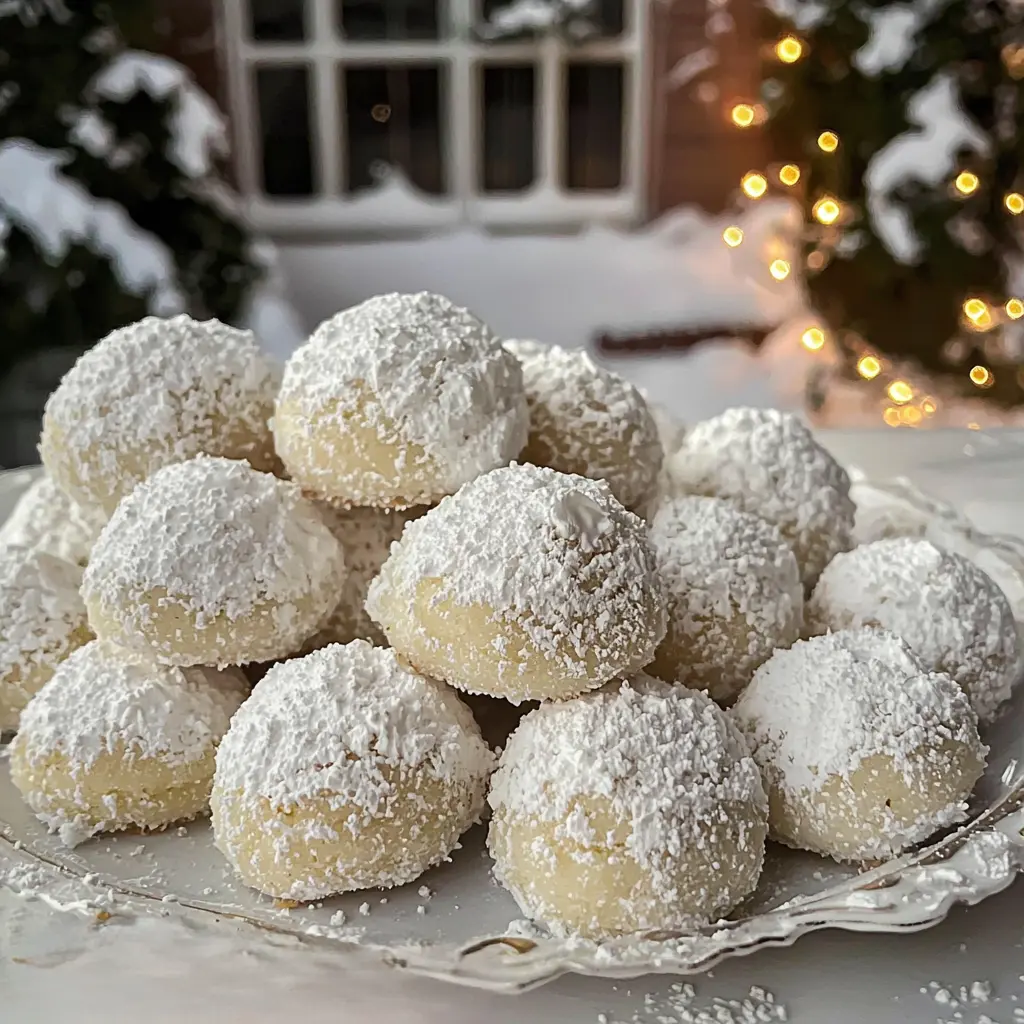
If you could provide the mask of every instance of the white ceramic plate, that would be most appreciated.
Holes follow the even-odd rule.
[[[213,846],[205,821],[153,835],[124,834],[97,838],[69,852],[32,818],[8,780],[5,761],[0,758],[0,862],[6,845],[78,877],[143,901],[164,901],[341,946],[356,942],[395,966],[455,982],[506,991],[528,989],[568,972],[624,977],[652,973],[697,973],[728,957],[749,954],[765,946],[790,944],[806,933],[825,928],[890,932],[924,929],[938,923],[955,903],[976,903],[1007,887],[1024,865],[1024,685],[1003,716],[988,732],[992,762],[976,793],[971,823],[923,849],[865,873],[772,845],[759,891],[727,921],[696,934],[634,937],[601,945],[557,940],[521,922],[514,901],[493,882],[480,826],[470,831],[450,862],[402,889],[336,897],[315,906],[285,907],[238,884]],[[1024,541],[980,534],[951,509],[926,498],[905,482],[871,483],[858,477],[854,495],[867,520],[904,532],[919,532],[976,560],[1007,591],[1019,622],[1024,622]],[[23,472],[0,474],[0,522],[34,474]]]

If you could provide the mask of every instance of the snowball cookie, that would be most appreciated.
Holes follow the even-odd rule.
[[[653,493],[664,458],[658,428],[643,396],[634,386],[616,374],[595,364],[586,352],[539,345],[529,341],[506,341],[504,345],[520,359],[530,414],[530,433],[520,461],[606,481],[617,498],[627,507],[635,510]]]
[[[989,722],[1011,694],[1018,657],[1018,628],[1008,601],[996,583],[967,557],[941,550],[925,539],[897,538],[873,542],[837,556],[824,571],[806,607],[807,632],[814,634],[868,625],[886,628],[905,640],[929,670],[949,674],[963,688],[981,722]]]
[[[48,473],[38,474],[33,471],[33,482],[23,493],[7,520],[0,527],[0,544],[12,544],[24,547],[39,548],[65,560],[83,565],[87,562],[90,550],[106,520],[106,516],[97,509],[84,510],[62,493]]]
[[[87,623],[86,610],[79,593],[82,571],[80,567],[42,550],[10,545],[0,545],[0,733],[17,728],[21,712],[30,699],[52,675],[59,663],[73,651],[93,638]]]
[[[83,580],[82,592],[95,635],[170,665],[210,664],[220,666],[272,660],[295,652],[326,620],[343,585],[345,572],[342,549],[314,505],[302,496],[297,486],[256,470],[243,462],[203,456],[156,471],[121,503],[99,537]]]
[[[651,522],[650,537],[668,602],[668,631],[648,670],[668,682],[681,682],[694,689],[705,690],[721,705],[731,704],[759,666],[770,657],[776,647],[789,647],[800,635],[803,619],[804,592],[795,556],[775,526],[721,499],[692,496],[674,499],[661,507]]]
[[[219,750],[211,804],[215,842],[246,884],[274,897],[306,901],[345,891],[406,884],[450,855],[462,833],[478,820],[485,805],[486,782],[494,761],[469,711],[450,690],[405,666],[393,651],[357,640],[347,645],[335,645],[272,667],[236,716]]]
[[[866,627],[799,641],[790,649],[778,651],[758,670],[731,713],[747,737],[768,787],[772,837],[787,845],[829,856],[839,861],[885,860],[929,838],[934,832],[966,818],[966,800],[984,770],[987,751],[979,739],[975,715],[962,691],[948,675],[928,671],[903,640],[883,630]]]
[[[475,477],[516,457],[527,441],[528,415],[519,363],[475,316],[439,295],[422,293],[381,295],[327,319],[287,362],[273,422],[277,450],[290,476],[308,492],[341,505],[397,507],[432,504]]]
[[[384,647],[387,642],[383,632],[370,618],[364,608],[368,586],[389,554],[392,543],[399,539],[406,523],[424,513],[425,509],[396,510],[361,507],[341,510],[319,502],[318,507],[326,523],[342,546],[348,571],[337,602],[327,622],[307,644],[307,651],[332,643],[347,643],[355,639],[364,639]]]
[[[22,727],[11,748],[11,779],[33,812],[70,847],[96,834],[133,828],[156,829],[206,812],[214,773],[214,751],[249,689],[237,668],[222,672],[208,668],[178,668],[159,666],[151,659],[96,641],[71,654],[22,714]]]
[[[646,666],[666,631],[664,600],[644,522],[616,501],[606,483],[530,465],[511,465],[479,477],[407,527],[369,588],[366,609],[393,647],[421,671],[463,690],[519,701],[567,698]]]
[[[683,930],[719,919],[755,888],[762,867],[767,829],[767,802],[760,774],[735,726],[707,696],[641,675],[574,700],[546,704],[527,715],[509,740],[492,781],[488,801],[492,811],[488,840],[496,875],[529,918],[546,922],[554,931],[596,938],[638,932]]]
[[[62,491],[85,507],[100,506],[109,514],[134,486],[159,468],[203,453],[247,460],[258,469],[272,470],[275,460],[269,425],[279,374],[275,365],[263,354],[252,334],[214,321],[199,322],[181,314],[169,319],[149,317],[111,333],[79,358],[46,403],[40,446],[42,461]]]
[[[775,523],[795,552],[805,587],[810,588],[833,555],[850,547],[855,510],[849,495],[850,481],[845,472],[796,416],[773,409],[734,408],[687,431],[666,467],[676,493],[702,494],[731,500],[747,511]]]

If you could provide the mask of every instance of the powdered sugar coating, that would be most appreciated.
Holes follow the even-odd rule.
[[[852,776],[866,763],[879,756],[891,759],[893,776],[911,792],[937,788],[929,781],[937,775],[944,798],[936,806],[924,807],[916,820],[901,821],[876,799],[871,810],[884,819],[877,831],[863,827],[856,838],[859,857],[883,859],[920,842],[938,830],[967,816],[964,799],[978,776],[965,781],[955,777],[950,751],[942,744],[957,744],[979,761],[979,776],[987,751],[978,736],[976,718],[960,688],[946,674],[929,672],[902,639],[884,630],[867,627],[815,637],[778,652],[759,669],[730,714],[745,734],[769,784],[811,818],[818,812],[807,797],[832,787],[836,778],[850,785],[828,793],[829,813],[855,817]],[[941,776],[948,772],[952,776],[943,784]],[[882,783],[882,793],[895,794]]]
[[[87,562],[90,550],[107,518],[97,509],[85,510],[66,496],[47,473],[39,475],[22,495],[8,518],[0,527],[0,544],[8,544],[45,550],[60,558],[82,565]]]
[[[666,467],[674,491],[725,498],[735,502],[745,510],[777,524],[796,554],[805,586],[809,588],[835,554],[850,548],[855,509],[849,494],[850,482],[847,474],[796,416],[772,409],[733,408],[688,430]]]
[[[424,292],[412,294],[392,293],[376,296],[325,321],[287,363],[277,408],[288,407],[309,421],[324,416],[341,421],[348,419],[392,435],[381,438],[388,443],[419,446],[436,465],[438,495],[452,492],[467,481],[516,457],[525,443],[529,420],[519,364],[477,317],[441,296]],[[332,471],[344,478],[345,494],[329,495],[356,504],[377,504],[363,498],[374,490],[371,481],[362,480],[367,468],[332,465]],[[279,445],[283,458],[297,480],[305,469],[289,464],[288,447]]]
[[[71,654],[26,708],[16,742],[28,763],[36,763],[58,753],[80,769],[88,768],[100,756],[123,744],[131,757],[156,758],[169,765],[186,764],[210,754],[227,730],[230,721],[249,691],[241,671],[231,668],[223,671],[202,667],[181,668],[162,666],[152,660],[100,641],[93,641]]]
[[[203,453],[250,459],[259,468],[270,468],[274,452],[268,425],[280,372],[262,351],[252,334],[212,320],[201,323],[183,314],[167,319],[149,317],[112,332],[80,357],[47,401],[40,449],[44,463],[64,492],[84,505],[112,508],[135,484],[160,467]]]
[[[384,605],[412,602],[423,581],[439,581],[434,602],[450,602],[454,608],[484,608],[489,620],[520,625],[529,644],[551,662],[551,670],[566,681],[580,680],[584,689],[598,686],[620,673],[634,671],[648,662],[665,631],[664,600],[643,521],[620,505],[605,483],[529,465],[510,465],[475,479],[408,526],[368,591],[366,609],[395,642]],[[512,678],[522,670],[522,663],[496,651],[498,678]],[[445,680],[475,693],[485,682],[468,676]]]
[[[875,624],[903,638],[931,671],[948,673],[961,685],[982,723],[990,721],[1011,693],[1018,654],[1018,632],[1010,604],[995,582],[972,561],[956,553],[943,551],[926,539],[894,538],[869,543],[837,556],[823,572],[806,608],[808,631],[821,632]]]
[[[527,715],[509,739],[492,780],[488,801],[495,816],[489,840],[499,879],[508,885],[505,822],[511,835],[516,823],[553,822],[562,855],[584,868],[596,860],[631,860],[641,867],[648,893],[628,909],[636,930],[679,927],[695,922],[686,906],[696,894],[712,915],[725,911],[755,887],[763,858],[767,804],[761,776],[738,730],[707,696],[641,674],[569,701],[546,703]],[[689,858],[708,841],[708,826],[721,824],[732,827],[731,851],[721,850],[723,859],[738,854],[749,861],[750,869],[743,878],[720,873],[718,893],[689,894],[679,891]],[[527,914],[557,923],[561,909],[540,903],[537,888],[530,883],[513,887],[513,894]],[[623,824],[624,834],[614,839],[595,832],[588,803],[596,799],[611,821]],[[539,840],[532,852],[538,876],[553,853]]]
[[[776,526],[721,499],[692,496],[671,500],[662,505],[651,522],[650,539],[668,598],[669,629],[665,641],[660,646],[651,672],[696,689],[708,689],[713,699],[729,704],[749,681],[755,669],[778,647],[789,646],[799,637],[803,622],[803,587],[796,558]]]
[[[520,460],[608,482],[615,496],[630,509],[646,501],[655,488],[663,457],[658,428],[640,391],[620,376],[595,364],[585,351],[544,346],[532,341],[510,340],[503,344],[520,360],[531,421],[530,435]]]
[[[402,822],[407,840],[404,848],[392,848],[390,874],[366,879],[380,864],[345,861],[338,846],[335,863],[321,862],[316,878],[296,872],[288,889],[294,899],[306,899],[350,888],[403,884],[448,855],[459,835],[477,819],[484,806],[486,780],[494,761],[469,711],[450,690],[403,665],[393,651],[358,641],[332,646],[274,666],[256,686],[218,750],[213,802],[215,832],[219,848],[235,863],[245,838],[228,824],[230,805],[240,803],[257,821],[268,807],[274,818],[266,826],[281,859],[309,840],[332,838],[326,815],[331,811],[343,812],[346,840],[372,839],[371,830],[392,817],[406,790],[426,790],[437,785],[445,799],[439,806],[423,801],[414,820]],[[306,826],[308,834],[296,838],[288,817],[311,806],[324,812]],[[423,831],[438,827],[437,846],[426,851],[417,848]]]
[[[86,610],[79,593],[82,571],[80,567],[43,550],[0,544],[0,730],[16,727],[21,710],[33,692],[58,662],[88,638]]]
[[[165,594],[155,604],[179,604],[201,629],[223,618],[229,625],[268,608],[273,635],[264,639],[279,653],[254,652],[252,660],[266,660],[292,652],[324,621],[344,580],[343,551],[312,502],[304,498],[296,485],[256,471],[244,462],[202,456],[160,470],[140,485],[120,504],[97,542],[83,580],[82,592],[88,606],[118,623],[119,641],[174,664],[177,656],[173,637],[154,636],[153,593]],[[229,664],[210,651],[207,663]]]

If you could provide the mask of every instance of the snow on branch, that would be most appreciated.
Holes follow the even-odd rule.
[[[64,259],[73,244],[80,244],[111,260],[116,275],[128,293],[149,296],[150,311],[157,315],[170,315],[184,310],[187,301],[177,286],[175,265],[170,251],[156,238],[138,227],[119,204],[94,197],[76,181],[62,173],[62,166],[71,158],[68,154],[43,148],[23,138],[0,141],[0,245],[13,223],[31,236],[54,264]]]
[[[123,103],[142,90],[156,101],[172,99],[171,134],[168,157],[183,173],[194,179],[206,177],[213,171],[217,160],[225,158],[229,152],[229,136],[225,118],[214,102],[195,82],[188,70],[172,59],[154,54],[129,50],[118,55],[90,82],[89,93],[95,97]]]
[[[510,0],[510,2],[494,10],[484,22],[476,26],[475,35],[481,40],[492,41],[549,34],[561,34],[574,41],[581,41],[600,33],[596,0]]]

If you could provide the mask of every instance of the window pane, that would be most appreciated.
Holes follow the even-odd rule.
[[[411,40],[434,39],[439,38],[439,0],[336,0],[339,29],[347,39],[359,41],[380,40]]]
[[[599,63],[570,63],[566,70],[566,105],[565,112],[566,140],[563,173],[564,185],[567,189],[583,191],[616,189],[622,185],[624,93],[624,69],[621,64]]]
[[[595,7],[595,20],[599,28],[599,34],[604,37],[616,37],[622,34],[624,28],[625,0],[596,0]]]
[[[262,157],[263,191],[270,196],[293,197],[312,195],[314,189],[314,181],[311,137],[308,72],[305,67],[261,67],[256,70],[256,84]]]
[[[446,188],[442,153],[444,144],[441,113],[442,73],[438,66],[351,66],[343,71],[346,120],[347,191],[353,193],[374,187],[379,183],[381,171],[389,167],[398,168],[413,185],[429,194],[445,194]]]
[[[304,17],[305,0],[248,0],[250,21],[250,30],[252,39],[261,42],[293,42],[305,40]]]
[[[481,188],[484,192],[522,191],[531,187],[535,179],[535,105],[536,73],[534,66],[501,65],[482,68],[483,122]]]

